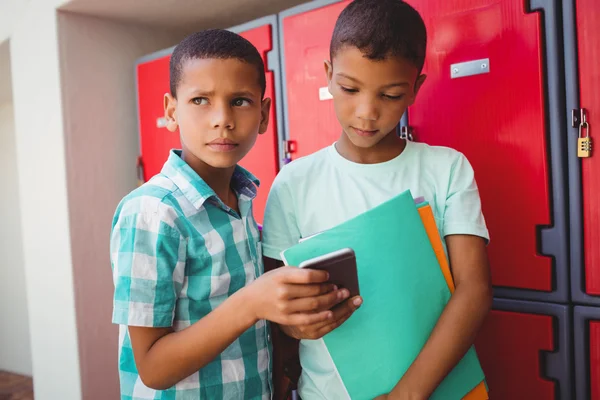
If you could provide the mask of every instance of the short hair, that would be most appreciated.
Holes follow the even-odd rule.
[[[194,33],[182,40],[175,48],[171,56],[170,63],[170,91],[172,96],[176,98],[177,88],[181,81],[182,77],[183,66],[187,61],[197,59],[237,59],[247,63],[254,67],[258,74],[258,82],[261,88],[261,95],[264,96],[266,86],[265,67],[261,56],[255,46],[246,39],[237,34],[230,31],[218,29],[211,29]]]
[[[332,60],[337,52],[345,46],[352,46],[357,48],[370,60],[383,60],[390,56],[401,57],[412,63],[421,71],[424,64],[427,41],[427,34],[425,24],[421,16],[415,9],[405,2],[400,0],[355,0],[344,9],[337,20],[330,45],[330,56]]]

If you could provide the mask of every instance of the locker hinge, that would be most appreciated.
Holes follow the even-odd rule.
[[[590,136],[590,127],[589,123],[587,119],[587,110],[582,108],[583,109],[572,109],[572,127],[578,128],[578,135],[577,150],[579,158],[587,158],[591,157],[592,153],[592,140]]]
[[[136,162],[136,169],[138,184],[138,186],[141,186],[144,182],[144,169],[142,156],[138,156]]]
[[[285,164],[291,162],[291,154],[296,153],[297,148],[297,144],[295,140],[284,140],[283,143],[284,158],[283,160]]]
[[[402,126],[400,130],[400,138],[405,139],[409,141],[414,141],[414,134],[413,136],[414,131],[413,128],[412,128],[408,126]]]

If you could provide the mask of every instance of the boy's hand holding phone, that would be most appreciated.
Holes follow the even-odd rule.
[[[337,297],[332,304],[323,304],[325,308],[316,310],[317,312],[323,310],[328,310],[332,307],[332,315],[328,320],[307,324],[293,324],[296,326],[282,326],[281,328],[287,335],[297,339],[306,339],[313,340],[318,339],[340,326],[347,320],[362,303],[359,289],[356,258],[354,251],[348,247],[331,253],[302,262],[299,266],[299,270],[314,270],[327,272],[329,277],[329,282],[339,286],[342,290],[337,290]]]
[[[287,335],[297,339],[305,339],[314,340],[319,339],[341,325],[353,314],[355,310],[359,308],[362,303],[362,298],[358,296],[348,299],[348,289],[343,289],[339,292],[344,292],[342,300],[347,299],[342,303],[332,309],[333,315],[332,317],[325,321],[312,324],[292,326],[281,326],[281,328]]]
[[[290,267],[281,267],[263,275],[243,290],[247,300],[246,303],[250,308],[256,320],[266,319],[281,325],[300,326],[319,326],[333,323],[340,312],[336,310],[329,310],[334,306],[344,300],[343,291],[336,288],[334,284],[328,283],[329,275],[328,271],[323,271]]]

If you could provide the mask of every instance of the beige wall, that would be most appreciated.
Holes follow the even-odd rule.
[[[81,398],[79,363],[76,328],[67,193],[66,170],[59,68],[56,12],[50,2],[32,0],[11,35],[10,46],[18,173],[24,259],[27,288],[34,388],[36,400],[75,400]]]
[[[74,283],[81,372],[82,395],[85,400],[118,399],[117,328],[111,324],[112,298],[113,287],[109,255],[109,237],[113,215],[119,200],[137,185],[135,163],[139,152],[134,72],[134,64],[136,59],[151,52],[175,45],[181,36],[159,30],[132,26],[96,18],[67,13],[59,13],[59,33],[64,117],[67,181]]]
[[[0,369],[26,375],[32,375],[32,369],[27,302],[27,298],[22,243],[16,153],[13,109],[12,102],[6,102],[0,105],[0,180],[1,184],[0,217],[0,280],[0,354]]]

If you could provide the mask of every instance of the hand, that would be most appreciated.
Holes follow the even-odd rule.
[[[312,324],[299,325],[295,326],[281,326],[282,330],[288,335],[296,339],[308,339],[313,340],[318,339],[340,326],[347,320],[362,303],[362,299],[359,295],[347,300],[333,309],[333,317],[325,321]],[[343,289],[338,292],[342,294],[338,301],[346,300],[350,293],[345,289]]]
[[[334,285],[326,283],[330,275],[325,271],[298,268],[294,267],[282,267],[266,273],[244,289],[248,304],[257,320],[264,319],[283,325],[310,325],[324,322],[332,318],[333,314],[329,309],[340,301],[339,291]]]
[[[381,395],[376,397],[374,400],[388,400],[388,394],[383,394]]]

